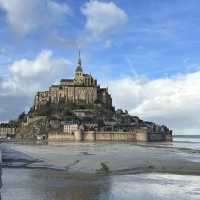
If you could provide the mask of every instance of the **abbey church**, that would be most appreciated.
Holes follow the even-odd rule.
[[[58,85],[51,85],[47,91],[38,92],[35,97],[34,104],[31,108],[28,113],[23,112],[18,118],[18,119],[7,124],[0,124],[0,137],[8,138],[7,137],[42,139],[47,139],[50,141],[60,140],[87,141],[140,141],[144,142],[149,141],[172,141],[172,131],[164,125],[159,125],[152,122],[144,121],[138,117],[129,115],[128,110],[116,109],[112,104],[112,99],[107,88],[101,88],[96,79],[92,75],[83,73],[81,57],[79,52],[78,60],[73,79],[62,79]]]
[[[34,107],[36,111],[39,107],[48,103],[54,103],[56,104],[60,102],[67,103],[69,103],[79,105],[92,105],[96,103],[100,103],[104,105],[107,109],[111,109],[112,107],[112,99],[109,93],[107,88],[102,88],[97,84],[97,80],[96,79],[91,76],[93,75],[83,73],[82,63],[80,55],[80,51],[79,54],[77,66],[75,71],[75,75],[74,79],[63,79],[61,80],[59,85],[51,85],[48,91],[38,92],[35,98]]]

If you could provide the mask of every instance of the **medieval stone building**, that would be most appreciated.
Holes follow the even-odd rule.
[[[82,64],[80,56],[80,52],[79,55],[77,66],[75,71],[75,75],[74,79],[63,79],[61,80],[59,85],[51,85],[48,91],[38,92],[35,98],[34,105],[34,109],[37,110],[37,109],[40,105],[44,105],[48,103],[54,103],[56,104],[60,102],[65,103],[73,103],[77,105],[93,105],[97,103],[103,104],[106,108],[111,109],[112,107],[112,99],[109,93],[107,88],[102,88],[97,84],[97,80],[92,77],[92,75],[83,73]]]
[[[83,73],[81,58],[79,53],[78,61],[74,77],[73,79],[62,79],[58,85],[53,85],[49,87],[48,91],[38,92],[36,96],[35,95],[34,105],[27,114],[26,114],[17,121],[18,127],[18,135],[22,138],[35,138],[39,139],[46,138],[50,141],[59,140],[73,140],[80,141],[84,140],[89,141],[144,141],[142,142],[151,141],[172,141],[172,131],[165,126],[161,126],[151,122],[142,121],[139,117],[129,115],[128,111],[124,111],[120,109],[116,110],[115,109],[112,104],[112,99],[107,88],[101,88],[96,79],[92,75]]]
[[[10,123],[1,123],[0,126],[0,139],[11,137],[14,137],[16,132],[16,126],[14,124]]]

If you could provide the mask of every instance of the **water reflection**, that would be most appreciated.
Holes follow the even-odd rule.
[[[4,169],[3,180],[4,178],[3,191],[3,195],[4,199],[9,200],[13,199],[18,200],[33,200],[37,199],[48,200],[94,200],[106,199],[103,197],[109,196],[110,186],[110,182],[109,177],[100,177],[98,178],[93,176],[89,177],[74,177],[66,175],[63,171],[43,170],[18,169]]]
[[[175,175],[169,174],[147,174],[115,176],[104,177],[100,176],[99,177],[91,176],[70,176],[62,171],[30,169],[4,169],[3,174],[3,179],[2,198],[8,200],[82,200],[153,200],[157,199],[168,200],[174,199],[189,200],[191,199],[196,200],[200,200],[200,188],[199,183],[200,177],[198,176]]]

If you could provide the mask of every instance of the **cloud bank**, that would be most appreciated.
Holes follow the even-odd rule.
[[[129,110],[131,114],[139,116],[147,120],[154,121],[161,124],[166,124],[178,132],[183,133],[187,133],[188,129],[193,130],[193,133],[200,133],[200,121],[199,117],[200,109],[200,97],[199,93],[200,83],[200,71],[183,75],[178,75],[174,77],[168,78],[160,78],[155,80],[151,80],[145,79],[141,77],[132,78],[128,77],[120,80],[110,81],[110,90],[112,94],[114,103],[117,107],[121,107]]]
[[[11,119],[17,116],[20,112],[24,111],[24,109],[28,110],[29,106],[31,106],[33,101],[34,96],[37,91],[46,89],[52,84],[59,80],[62,76],[66,76],[67,72],[67,68],[70,61],[60,58],[54,58],[52,51],[48,50],[43,50],[37,55],[35,59],[32,60],[28,59],[24,59],[18,60],[11,64],[9,68],[10,72],[9,76],[6,78],[0,77],[0,103],[1,107],[0,112],[0,120],[6,120]]]
[[[23,35],[25,35],[37,30],[46,28],[52,26],[56,26],[60,19],[61,19],[65,16],[71,14],[71,10],[69,6],[65,3],[58,3],[54,1],[48,0],[49,1],[43,0],[0,0],[0,8],[5,11],[6,17],[7,22],[12,29],[17,33]]]

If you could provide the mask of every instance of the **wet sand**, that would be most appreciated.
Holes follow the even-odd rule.
[[[188,159],[190,154],[187,155],[179,150],[170,148],[159,148],[151,146],[139,145],[128,143],[66,143],[53,143],[55,144],[43,145],[32,145],[10,144],[1,144],[0,148],[2,152],[3,162],[3,166],[7,168],[9,167],[16,168],[27,168],[31,169],[36,168],[44,168],[60,170],[64,170],[66,174],[71,174],[75,175],[80,174],[116,175],[123,174],[128,174],[147,173],[151,172],[158,173],[166,173],[200,175],[200,162],[196,162],[191,159]]]

